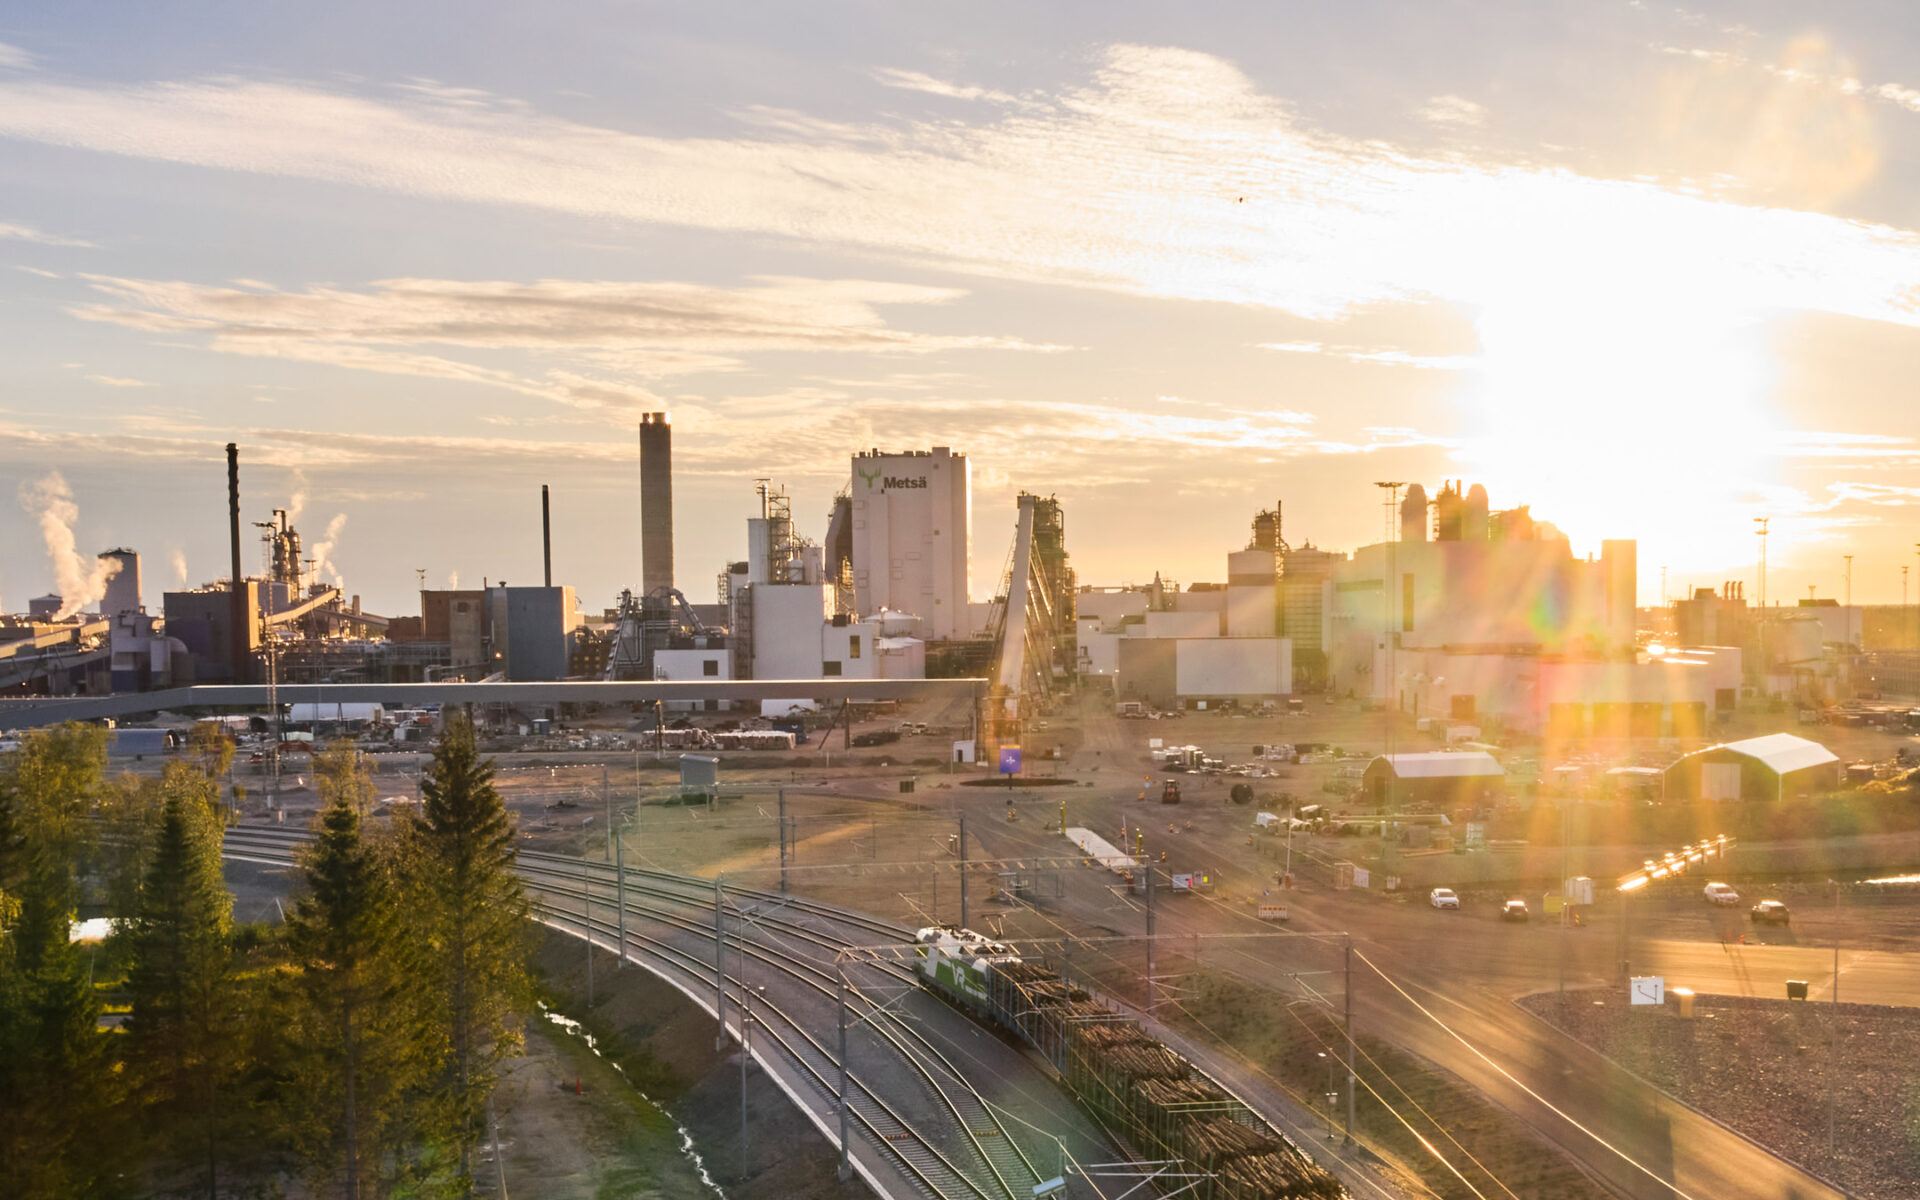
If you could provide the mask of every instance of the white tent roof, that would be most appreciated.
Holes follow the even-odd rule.
[[[1780,775],[1840,761],[1838,756],[1819,743],[1790,734],[1778,733],[1725,744],[1715,748],[1734,751],[1755,759]]]
[[[1483,751],[1463,751],[1459,752],[1430,752],[1408,753],[1377,757],[1374,762],[1386,762],[1397,777],[1402,779],[1423,778],[1494,777],[1505,775],[1504,770],[1491,755]]]

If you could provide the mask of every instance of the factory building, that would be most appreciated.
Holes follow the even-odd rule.
[[[102,616],[113,617],[123,613],[145,611],[142,599],[140,560],[136,552],[123,548],[115,548],[99,554],[99,559],[111,563],[100,610]]]
[[[969,460],[944,446],[927,451],[888,454],[873,450],[853,456],[849,500],[844,509],[844,528],[829,527],[828,546],[845,545],[852,586],[854,611],[864,615],[885,610],[919,615],[927,637],[942,640],[965,639],[974,633],[970,591],[971,481]]]
[[[564,679],[571,673],[571,638],[581,622],[573,589],[569,586],[543,587],[510,587],[503,583],[487,590],[490,651],[488,661],[495,671],[503,671],[508,681],[546,681]]]
[[[1226,585],[1196,583],[1185,591],[1159,575],[1143,592],[1147,607],[1136,613],[1134,603],[1103,597],[1081,610],[1121,614],[1118,630],[1092,634],[1103,659],[1106,639],[1112,638],[1115,698],[1142,701],[1157,708],[1206,710],[1231,705],[1260,705],[1291,695],[1295,674],[1292,644],[1280,634],[1280,547],[1277,510],[1256,516],[1253,545],[1228,555]]]

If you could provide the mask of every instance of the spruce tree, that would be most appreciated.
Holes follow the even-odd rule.
[[[128,988],[132,1001],[128,1052],[159,1150],[174,1163],[195,1165],[202,1182],[192,1190],[216,1197],[231,1107],[227,1095],[237,1068],[240,1016],[232,950],[231,899],[223,878],[219,827],[215,824],[208,779],[187,764],[170,763],[164,781],[164,807],[137,918],[131,922]]]
[[[528,998],[528,901],[515,869],[515,831],[493,782],[494,765],[480,757],[472,724],[463,715],[449,719],[429,772],[421,781],[423,810],[416,832],[416,854],[409,858],[409,884],[418,901],[410,908],[422,925],[447,1046],[444,1074],[453,1134],[459,1147],[461,1187],[470,1188],[470,1152],[481,1131],[484,1108],[498,1079],[501,1063],[520,1043],[518,1017]]]
[[[0,757],[0,806],[6,813],[7,843],[0,847],[0,883],[16,902],[0,945],[0,1164],[0,1198],[73,1195],[106,1196],[119,1192],[127,1144],[108,1042],[98,1029],[99,1002],[90,981],[89,961],[68,936],[80,894],[73,864],[89,838],[83,820],[98,785],[104,760],[105,730],[78,724],[30,734],[18,751]]]
[[[337,1177],[348,1200],[377,1194],[412,1136],[406,1122],[405,1098],[422,1084],[435,1047],[422,1045],[409,991],[404,947],[411,934],[402,929],[389,863],[363,832],[359,815],[347,795],[335,793],[320,816],[318,838],[302,858],[301,870],[307,889],[288,914],[286,934],[292,969],[293,1010],[289,1033],[296,1044],[289,1092],[310,1109],[305,1120],[297,1115],[290,1128],[315,1175]]]

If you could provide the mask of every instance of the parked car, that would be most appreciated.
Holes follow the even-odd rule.
[[[1704,898],[1710,903],[1727,906],[1737,905],[1740,901],[1740,897],[1737,891],[1725,883],[1719,882],[1708,882],[1703,889]]]
[[[1530,915],[1527,903],[1524,899],[1515,898],[1504,902],[1501,915],[1504,920],[1518,922],[1525,922],[1529,920]]]
[[[1452,909],[1457,910],[1460,906],[1459,898],[1451,888],[1437,887],[1430,891],[1429,899],[1431,906],[1437,909]]]
[[[1750,911],[1750,919],[1754,924],[1767,923],[1786,925],[1790,923],[1790,913],[1788,908],[1783,902],[1776,900],[1764,900],[1753,906]]]

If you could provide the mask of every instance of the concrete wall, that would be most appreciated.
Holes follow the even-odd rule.
[[[1285,638],[1263,638],[1209,639],[1179,639],[1176,643],[1176,691],[1181,699],[1258,699],[1289,695],[1292,681],[1291,645]]]
[[[1097,621],[1100,629],[1110,632],[1117,629],[1123,617],[1145,615],[1150,603],[1150,597],[1143,591],[1099,590],[1080,590],[1075,596],[1077,616],[1082,620],[1093,619]]]
[[[656,679],[675,681],[733,678],[731,649],[701,649],[657,649],[654,653],[654,675]],[[671,711],[698,711],[709,707],[708,702],[694,701],[666,702],[666,708]],[[712,673],[708,669],[708,664],[712,664]]]
[[[1143,623],[1126,626],[1126,636],[1130,638],[1196,638],[1219,637],[1222,632],[1221,614],[1218,610],[1194,612],[1148,612]]]
[[[821,674],[822,625],[829,615],[830,595],[825,586],[798,584],[794,585],[758,585],[749,590],[752,607],[751,622],[754,678],[765,679],[818,678]]]

